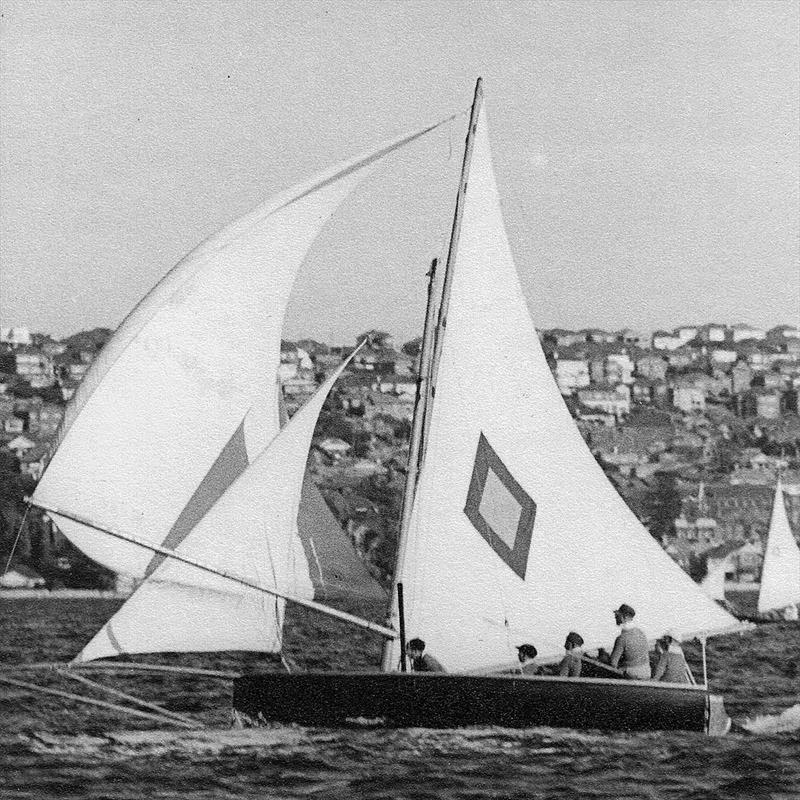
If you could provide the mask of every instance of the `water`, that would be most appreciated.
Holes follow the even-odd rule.
[[[91,676],[203,721],[205,729],[187,731],[0,685],[0,798],[60,798],[64,800],[194,798],[326,798],[474,799],[487,798],[728,798],[800,799],[800,635],[797,628],[783,623],[712,641],[709,648],[709,672],[715,689],[725,694],[727,708],[740,730],[720,740],[690,733],[611,734],[538,728],[525,731],[485,728],[456,731],[418,730],[327,730],[286,726],[255,730],[231,729],[229,682],[182,676]],[[69,659],[119,605],[107,600],[0,600],[0,660],[7,662]],[[311,668],[371,666],[378,661],[378,644],[373,637],[297,608],[289,621],[285,649],[290,658]],[[175,662],[222,669],[280,668],[273,656],[224,654],[172,658]],[[88,691],[60,677],[29,673],[15,676],[70,691]]]

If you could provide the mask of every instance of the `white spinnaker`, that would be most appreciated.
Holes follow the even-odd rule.
[[[776,487],[767,541],[765,549],[758,603],[758,613],[774,609],[780,609],[792,604],[800,603],[800,549],[791,531],[784,503],[782,486],[779,479]]]
[[[303,599],[314,599],[314,590],[309,567],[297,530],[297,517],[307,457],[318,414],[332,386],[350,359],[338,368],[225,493],[176,548],[177,552],[218,570]],[[242,650],[273,652],[280,649],[285,601],[167,557],[74,660],[80,662],[126,653]]]
[[[616,632],[611,611],[625,601],[636,609],[636,621],[654,638],[672,627],[686,634],[736,627],[738,621],[710,600],[668,556],[625,505],[585,446],[551,376],[524,299],[505,234],[490,156],[486,119],[483,113],[478,123],[426,454],[417,490],[403,571],[407,635],[424,639],[431,652],[451,671],[478,670],[517,660],[514,645],[532,642],[546,659],[560,654],[568,631],[579,631],[589,648],[610,647]],[[520,566],[524,580],[499,556],[464,513],[469,501],[498,528],[498,538],[511,545],[520,515],[493,466],[483,495],[469,492],[481,434],[521,489],[536,503],[529,553]]]
[[[279,195],[233,223],[189,254],[134,309],[96,360],[68,409],[57,450],[33,495],[33,501],[107,528],[132,532],[158,545],[175,547],[248,462],[249,426],[267,425],[256,438],[268,441],[278,432],[277,402],[273,386],[279,362],[280,337],[288,298],[300,263],[333,212],[378,159],[436,127],[439,123],[393,142],[370,155],[341,165]],[[56,514],[50,514],[62,532],[88,556],[115,571],[141,577],[154,569],[152,554]]]

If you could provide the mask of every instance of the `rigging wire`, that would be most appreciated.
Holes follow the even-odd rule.
[[[25,510],[22,516],[13,545],[9,554],[3,574],[5,575],[9,570],[13,558],[20,540],[23,528],[27,519],[31,507],[30,504],[26,504]]]

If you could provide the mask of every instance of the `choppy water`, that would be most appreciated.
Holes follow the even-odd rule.
[[[0,685],[0,798],[137,799],[144,798],[415,798],[721,798],[800,798],[800,634],[791,625],[771,625],[750,633],[717,639],[710,644],[709,671],[714,688],[725,694],[727,707],[736,724],[749,729],[718,740],[691,733],[608,734],[600,732],[581,733],[543,728],[524,731],[484,728],[455,731],[417,730],[325,730],[287,726],[256,730],[235,730],[230,727],[228,682],[181,676],[91,676],[200,720],[207,727],[193,732],[177,729]],[[117,602],[95,600],[0,601],[0,661],[68,660],[115,609]],[[312,668],[371,666],[378,661],[378,645],[373,638],[298,608],[288,627],[286,650],[297,662]],[[271,657],[224,655],[182,657],[179,662],[221,669],[279,668]],[[69,691],[85,691],[58,676],[13,675]]]

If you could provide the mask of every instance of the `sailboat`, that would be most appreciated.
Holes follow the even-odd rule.
[[[346,545],[303,534],[297,522],[306,460],[318,414],[345,361],[287,423],[281,427],[277,373],[283,317],[297,270],[324,225],[349,193],[387,156],[452,119],[422,129],[289,190],[224,229],[187,256],[135,308],[93,365],[67,411],[57,448],[31,499],[87,555],[111,569],[139,578],[139,588],[73,660],[71,668],[130,653],[242,650],[280,653],[286,603],[295,603],[366,629],[385,640],[381,669],[364,673],[322,672],[252,673],[234,680],[233,707],[242,721],[339,725],[370,721],[388,725],[540,725],[631,730],[684,729],[723,734],[729,724],[722,702],[706,685],[669,684],[622,679],[521,675],[516,667],[516,644],[535,642],[542,664],[558,660],[567,631],[580,631],[587,653],[609,645],[615,634],[611,609],[628,602],[653,641],[669,629],[680,639],[704,638],[741,629],[741,623],[711,600],[675,565],[622,501],[586,448],[553,382],[524,299],[502,221],[480,79],[472,103],[444,273],[431,277],[397,560],[387,619],[383,624],[336,608],[325,599],[326,559],[333,557],[343,590],[352,592],[365,585]],[[407,672],[406,636],[420,636],[448,671],[439,675]]]
[[[767,615],[778,610],[787,621],[798,621],[797,607],[800,602],[800,550],[790,528],[783,497],[782,483],[780,477],[777,481],[764,554],[757,609],[759,615]]]

